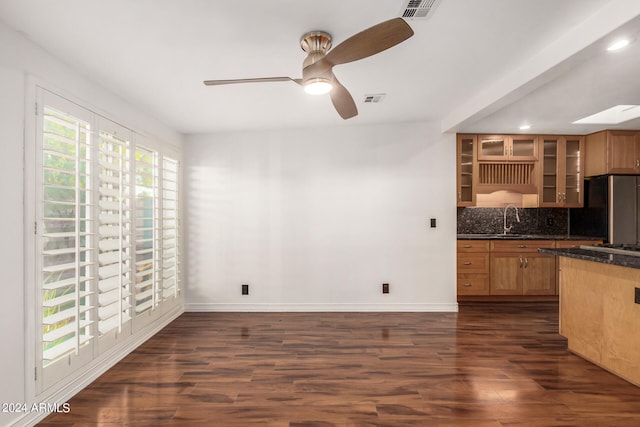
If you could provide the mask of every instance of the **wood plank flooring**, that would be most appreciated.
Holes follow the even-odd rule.
[[[190,426],[454,426],[459,427],[640,426],[640,389],[568,352],[565,339],[558,335],[557,303],[502,304],[462,304],[458,313],[186,313],[69,401],[71,412],[49,415],[40,426],[159,426],[163,425]]]

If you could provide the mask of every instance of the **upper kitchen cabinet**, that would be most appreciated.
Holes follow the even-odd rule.
[[[640,131],[607,130],[591,134],[586,136],[585,176],[594,176],[606,174],[640,174]]]
[[[537,137],[530,135],[480,135],[478,138],[478,153],[477,157],[478,161],[536,161],[538,158],[538,150]]]
[[[457,206],[474,206],[476,201],[476,190],[475,181],[477,178],[477,161],[475,147],[477,139],[475,135],[457,135]]]
[[[584,173],[584,136],[564,136],[552,135],[539,137],[540,150],[542,154],[540,162],[542,170],[538,187],[539,191],[539,207],[583,207],[583,193],[582,189]]]

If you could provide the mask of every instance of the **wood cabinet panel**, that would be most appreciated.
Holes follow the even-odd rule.
[[[608,138],[609,142],[607,147],[609,163],[608,168],[608,173],[633,174],[637,173],[640,168],[639,160],[640,150],[637,132],[629,131],[608,131]]]
[[[522,279],[522,273],[523,257],[518,253],[491,253],[491,260],[490,295],[522,295],[523,284]]]
[[[457,259],[457,264],[458,272],[465,273],[489,273],[489,253],[459,253]]]
[[[554,256],[539,254],[527,253],[524,258],[523,273],[523,295],[556,295],[556,260]]]
[[[528,252],[538,252],[538,248],[555,248],[555,240],[491,240],[491,252],[517,252],[521,253]]]
[[[585,177],[596,176],[606,174],[640,174],[640,131],[607,130],[585,136]]]
[[[594,245],[602,243],[602,240],[556,240],[556,248],[576,248],[585,245],[585,246]]]
[[[489,291],[489,274],[457,274],[457,291],[458,295],[488,295]]]
[[[489,252],[490,248],[490,240],[457,240],[457,248],[458,252]]]

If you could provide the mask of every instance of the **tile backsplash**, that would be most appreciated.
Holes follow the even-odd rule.
[[[568,209],[556,208],[518,208],[520,222],[516,222],[515,211],[512,207],[507,210],[507,226],[514,224],[510,233],[519,234],[562,235],[568,235]],[[504,208],[457,208],[457,234],[496,233],[502,233]]]

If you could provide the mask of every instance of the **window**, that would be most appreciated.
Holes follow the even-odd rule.
[[[35,247],[38,254],[35,265],[37,286],[37,372],[43,372],[38,377],[37,392],[42,392],[70,375],[180,304],[179,235],[179,160],[163,155],[162,146],[123,127],[45,90],[40,90],[38,98],[43,108],[37,118],[35,214],[36,226]],[[138,138],[145,146],[136,144]]]

